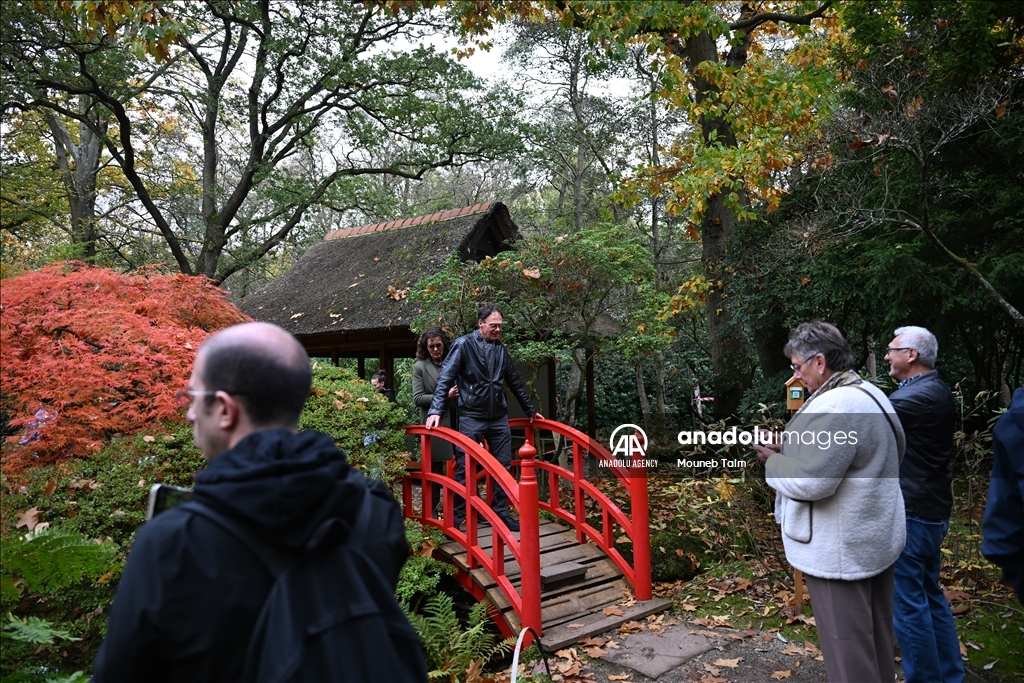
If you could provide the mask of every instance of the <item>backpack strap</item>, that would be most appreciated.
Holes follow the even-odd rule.
[[[859,384],[851,385],[851,386],[865,393],[879,408],[881,412],[886,418],[888,422],[896,440],[898,445],[900,441],[897,430],[888,412],[882,407],[880,403],[869,391]]]
[[[231,517],[227,516],[200,502],[193,500],[179,506],[212,521],[237,540],[258,558],[275,580],[301,559],[323,545],[325,540],[337,526],[337,518],[329,518],[315,531],[303,552],[298,557],[286,558],[282,553],[277,551],[264,539],[252,530],[251,526]],[[364,545],[371,514],[371,501],[372,491],[366,486],[357,515],[350,532],[340,543],[360,547]]]

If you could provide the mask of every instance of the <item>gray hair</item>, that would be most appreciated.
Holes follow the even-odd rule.
[[[938,350],[938,343],[936,337],[928,329],[917,326],[906,326],[895,329],[894,333],[895,337],[903,336],[902,345],[917,350],[919,362],[930,369],[934,369],[936,362]]]
[[[832,324],[821,321],[812,321],[800,325],[790,332],[789,340],[784,349],[784,354],[788,357],[796,356],[802,360],[806,360],[819,353],[824,355],[827,367],[836,373],[855,368],[855,361],[852,349],[839,330]]]

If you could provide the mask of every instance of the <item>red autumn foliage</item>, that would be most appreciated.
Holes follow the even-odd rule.
[[[100,449],[104,440],[116,433],[131,434],[167,420],[183,419],[175,404],[175,392],[186,385],[197,347],[211,332],[249,319],[225,298],[225,293],[202,277],[160,274],[151,269],[127,275],[77,262],[59,263],[3,282],[0,291],[0,398],[15,433],[4,446],[3,471],[10,476],[29,466],[74,456],[83,456]]]

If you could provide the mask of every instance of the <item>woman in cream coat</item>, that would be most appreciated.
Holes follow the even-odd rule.
[[[420,424],[425,424],[441,367],[450,347],[450,339],[444,331],[437,327],[430,327],[420,336],[417,348],[417,361],[413,367],[412,379],[414,404],[420,409]],[[432,455],[431,472],[444,475],[447,461],[451,460],[454,453],[452,443],[439,438],[431,437],[431,451]],[[441,426],[456,429],[457,425],[453,418],[457,401],[449,400],[447,409],[442,415]],[[441,486],[433,483],[432,487],[435,515],[441,508]],[[449,392],[449,399],[459,396],[458,387],[454,385]]]
[[[829,682],[890,681],[894,680],[893,613],[894,564],[903,549],[905,538],[904,507],[899,482],[899,466],[905,447],[904,431],[885,394],[856,375],[852,350],[837,328],[825,322],[802,323],[792,332],[784,353],[790,357],[794,375],[802,379],[811,395],[780,436],[781,444],[755,447],[766,468],[767,483],[777,491],[775,516],[781,526],[787,561],[806,575]]]

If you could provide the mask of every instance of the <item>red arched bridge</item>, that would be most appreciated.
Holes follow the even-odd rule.
[[[453,430],[439,427],[429,430],[419,425],[406,427],[407,434],[420,436],[422,463],[431,462],[431,436],[450,442],[466,453],[466,484],[459,484],[450,475],[434,474],[424,469],[410,471],[403,481],[404,515],[440,530],[451,540],[434,550],[435,557],[456,566],[456,579],[478,600],[488,599],[494,607],[495,620],[505,635],[514,635],[528,626],[539,636],[544,648],[553,649],[667,608],[669,602],[652,598],[647,484],[646,469],[633,460],[628,466],[608,467],[625,490],[629,505],[619,506],[584,476],[586,455],[612,463],[612,453],[586,435],[557,421],[510,419],[513,434],[523,441],[512,468],[519,473],[518,482],[482,445]],[[495,483],[503,487],[520,515],[520,532],[510,532],[487,503]],[[571,470],[537,457],[538,435],[557,435],[571,455]],[[466,530],[452,525],[455,496],[466,498]],[[436,517],[431,483],[440,485],[442,515]],[[633,553],[629,562],[615,545],[627,539]],[[413,483],[419,481],[422,499],[415,508]]]

